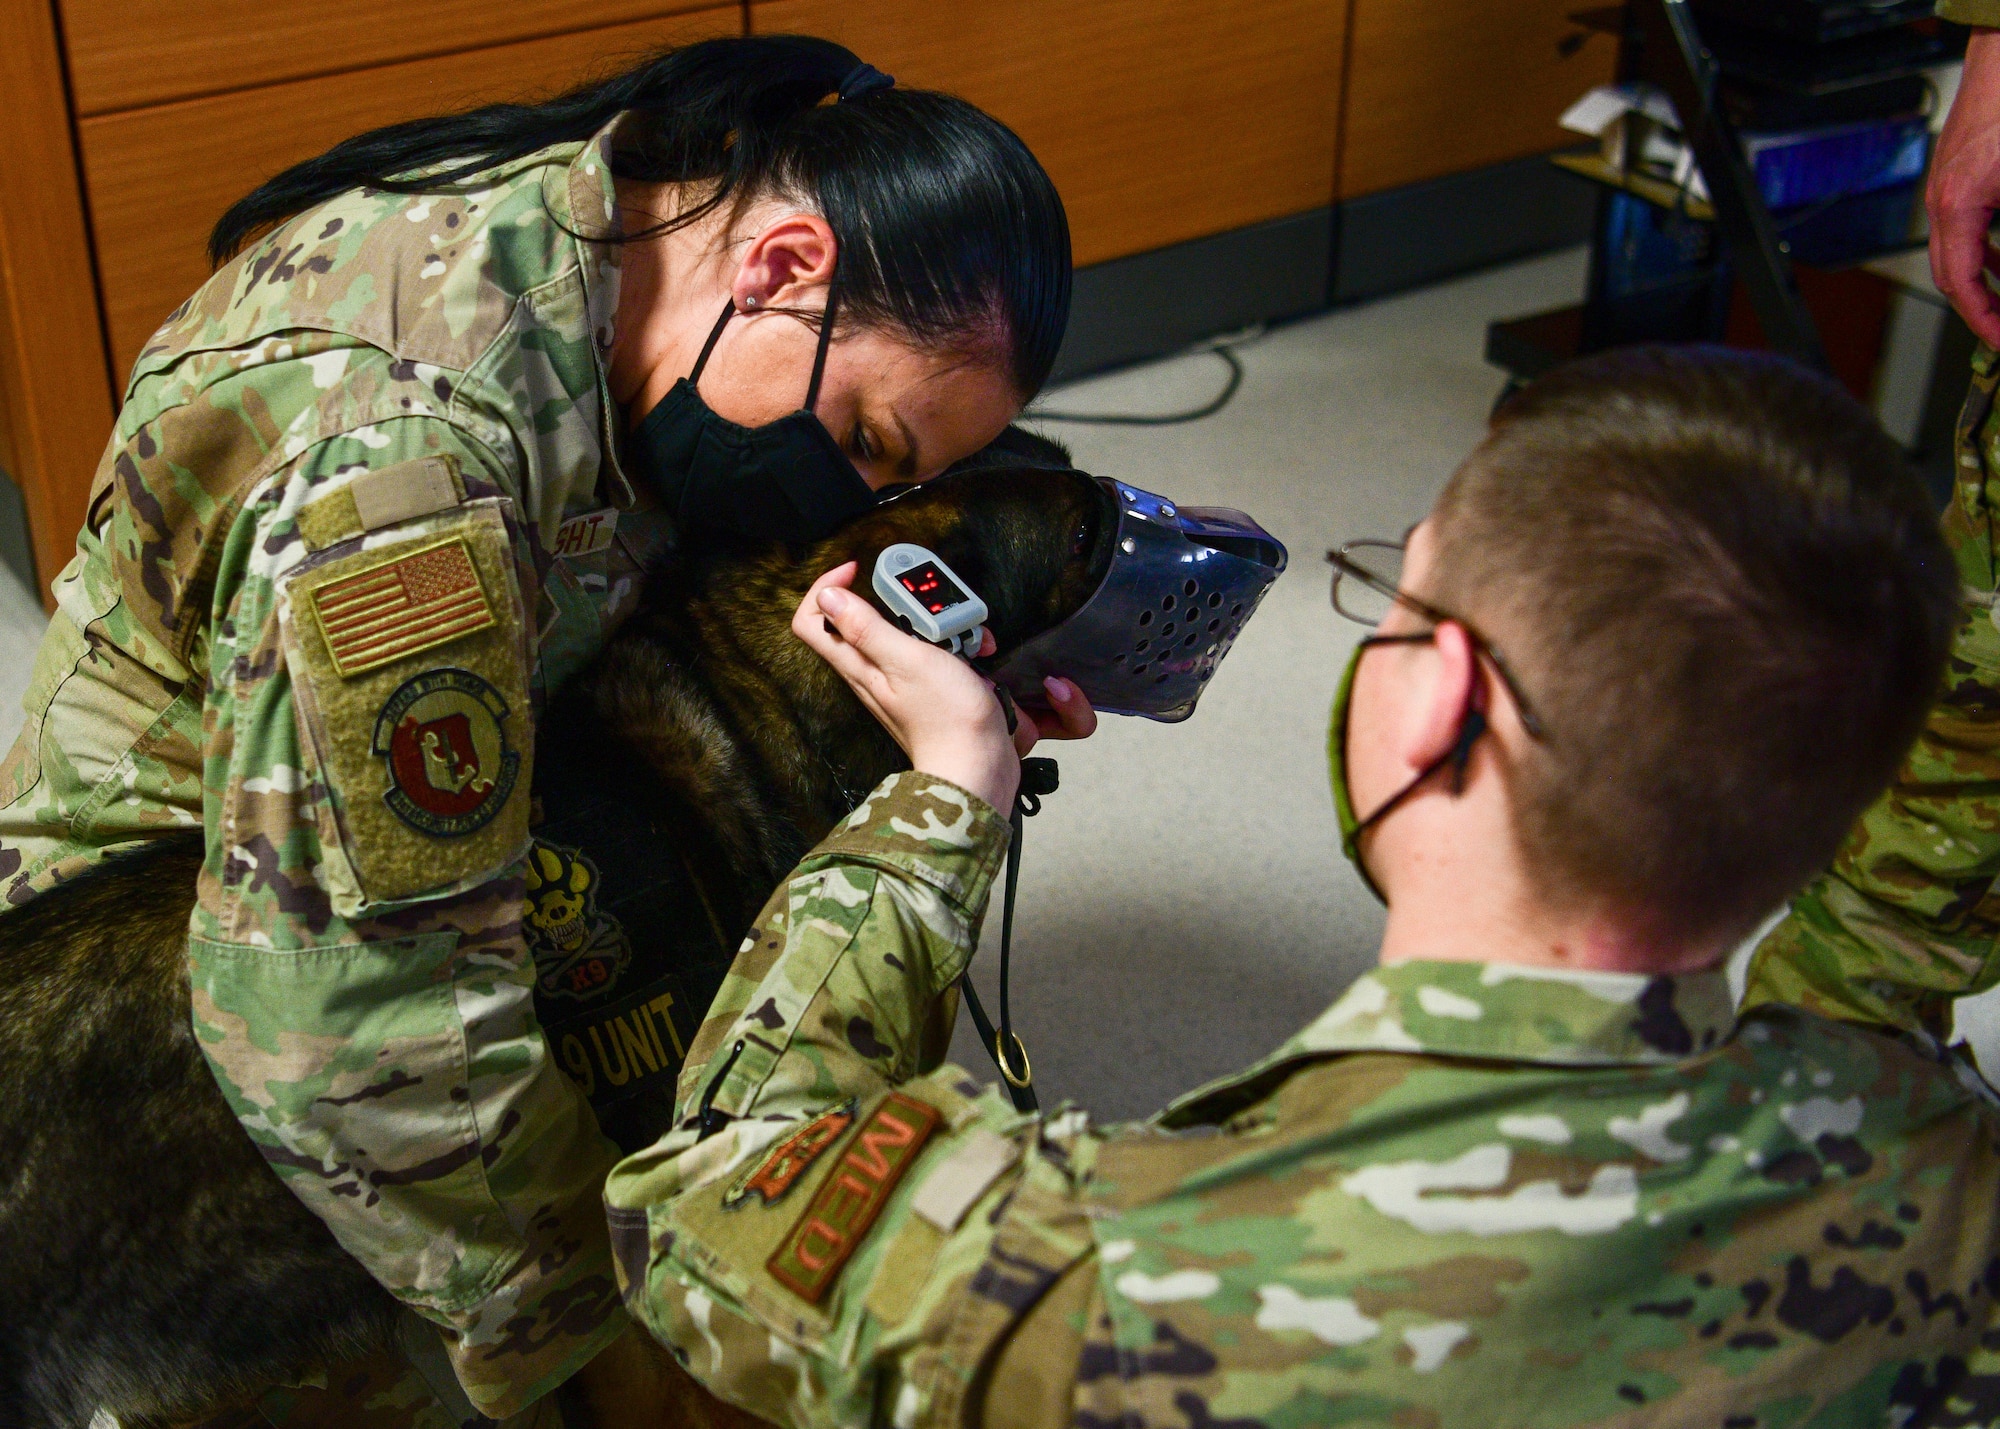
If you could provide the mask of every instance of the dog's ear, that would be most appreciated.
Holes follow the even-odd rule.
[[[1063,444],[1018,425],[1011,425],[984,448],[950,467],[949,472],[956,472],[989,468],[1030,466],[1064,470],[1073,466],[1071,454]]]
[[[807,583],[820,572],[852,559],[862,567],[854,589],[866,592],[875,558],[888,546],[906,542],[935,550],[951,559],[945,548],[954,545],[964,518],[966,499],[978,486],[968,489],[966,482],[940,477],[848,522],[809,551],[799,569]]]
[[[901,488],[894,500],[853,521],[829,538],[815,554],[814,564],[821,566],[855,558],[866,568],[884,546],[905,541],[941,551],[960,533],[967,497],[975,498],[983,488],[946,481],[943,487],[928,483],[926,489]],[[1073,469],[1069,451],[1058,442],[1016,425],[1010,426],[984,448],[948,468],[940,479],[990,471],[1026,469],[1063,471]]]

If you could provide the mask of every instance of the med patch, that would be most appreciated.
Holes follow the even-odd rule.
[[[753,1194],[767,1207],[784,1197],[825,1150],[831,1147],[854,1121],[855,1103],[851,1100],[811,1119],[783,1141],[748,1174],[738,1179],[724,1195],[722,1203],[727,1209],[746,1203]]]
[[[776,1281],[813,1305],[821,1302],[872,1226],[942,1117],[936,1108],[896,1091],[875,1107],[766,1265]]]

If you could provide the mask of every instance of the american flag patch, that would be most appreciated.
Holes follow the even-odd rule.
[[[314,613],[339,675],[346,679],[496,624],[496,619],[464,539],[459,537],[404,555],[321,586],[310,595]]]

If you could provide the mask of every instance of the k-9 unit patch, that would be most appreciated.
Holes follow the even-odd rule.
[[[389,777],[384,802],[403,823],[434,838],[458,838],[478,832],[506,803],[519,774],[520,754],[509,747],[503,730],[509,708],[491,684],[466,669],[445,668],[419,675],[398,686],[381,709],[375,722],[371,750],[386,761]]]
[[[603,881],[596,864],[579,849],[537,839],[530,849],[525,878],[523,933],[536,962],[538,994],[551,998],[583,999],[609,993],[633,955],[630,942],[620,920],[597,906]]]
[[[675,1080],[686,1057],[690,1009],[669,975],[606,1005],[588,1003],[585,1009],[559,1021],[543,1021],[546,1039],[601,1118],[616,1105],[648,1093],[670,1115]]]
[[[941,1118],[937,1109],[902,1093],[891,1093],[866,1119],[829,1177],[824,1181],[766,1266],[773,1278],[814,1305],[822,1300],[873,1224]]]
[[[337,672],[346,679],[495,625],[496,617],[464,538],[455,537],[357,571],[312,591],[311,606]]]
[[[853,1122],[855,1106],[851,1100],[845,1104],[821,1113],[783,1140],[752,1172],[738,1180],[724,1195],[722,1203],[726,1208],[741,1205],[754,1194],[767,1206],[775,1203],[791,1189],[822,1153],[835,1143]]]

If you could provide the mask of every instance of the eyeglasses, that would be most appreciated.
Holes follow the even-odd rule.
[[[1373,631],[1398,604],[1435,625],[1450,622],[1465,628],[1476,650],[1492,665],[1516,706],[1524,730],[1537,741],[1546,740],[1545,729],[1500,652],[1466,620],[1446,612],[1400,589],[1405,550],[1404,543],[1381,540],[1358,540],[1326,552],[1326,559],[1333,568],[1329,600],[1337,613]],[[1430,640],[1430,632],[1419,635],[1376,637],[1383,640]]]

